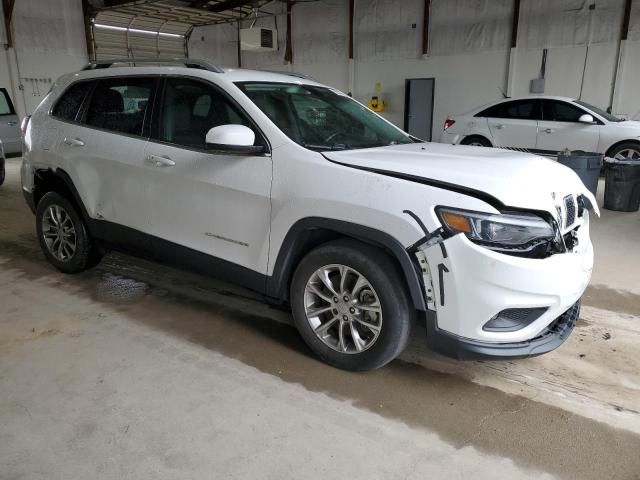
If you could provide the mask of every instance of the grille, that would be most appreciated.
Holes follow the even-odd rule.
[[[569,195],[564,198],[565,214],[565,228],[572,226],[576,219],[576,206],[575,201],[573,195]]]

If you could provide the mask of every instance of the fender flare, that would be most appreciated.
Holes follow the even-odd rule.
[[[408,251],[399,241],[389,234],[373,228],[345,221],[320,217],[309,217],[299,220],[290,227],[279,249],[272,274],[267,280],[266,291],[268,296],[287,301],[289,296],[288,288],[296,266],[302,257],[309,251],[308,240],[316,232],[326,232],[336,234],[341,237],[350,237],[378,247],[385,248],[398,263],[405,279],[414,307],[421,312],[426,310],[422,281],[417,269],[417,265],[411,258]]]

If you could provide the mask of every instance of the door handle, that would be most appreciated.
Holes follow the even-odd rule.
[[[8,121],[6,124],[9,126],[13,126],[17,125],[17,121]]]
[[[82,140],[78,138],[73,138],[67,137],[64,139],[64,143],[69,146],[84,146],[86,143]]]
[[[496,129],[503,129],[504,127],[504,125],[502,124],[496,124],[494,125]]]
[[[549,128],[545,128],[547,129],[544,129],[544,133],[551,134],[549,133],[553,133],[553,129]]]
[[[157,167],[161,167],[174,166],[175,162],[166,156],[150,155],[146,159],[155,166]]]

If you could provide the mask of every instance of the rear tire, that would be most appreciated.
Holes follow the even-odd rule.
[[[291,305],[296,326],[308,346],[326,363],[345,370],[364,371],[381,367],[397,357],[407,344],[415,312],[407,294],[404,280],[395,262],[381,250],[349,239],[325,244],[310,252],[299,264],[294,274],[290,291]]]
[[[465,138],[459,143],[463,145],[473,146],[492,147],[491,142],[487,139],[481,136],[476,135],[472,135]]]
[[[0,186],[4,184],[6,174],[5,167],[5,160],[1,158],[0,159]]]
[[[43,252],[48,261],[62,273],[78,273],[94,266],[100,261],[101,256],[98,250],[94,246],[87,229],[76,207],[66,198],[56,192],[49,192],[42,197],[37,206],[36,213],[36,223],[38,239]]]

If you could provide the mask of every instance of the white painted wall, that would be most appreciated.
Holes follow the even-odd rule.
[[[61,75],[81,68],[87,63],[86,46],[81,0],[20,0],[15,3],[13,18],[14,48],[10,49],[3,48],[0,52],[0,84],[11,92],[13,101],[20,116],[32,112],[46,94],[54,80]],[[2,45],[6,45],[6,34],[4,30],[4,23],[0,21],[0,36]]]
[[[351,68],[348,59],[348,0],[332,0],[324,2],[304,3],[293,6],[293,65],[284,65],[286,21],[283,4],[276,3],[267,8],[278,16],[258,20],[255,25],[279,28],[280,49],[273,53],[242,53],[242,67],[247,68],[296,71],[310,75],[322,82],[352,93],[359,100],[365,102],[374,94],[374,85],[380,81],[387,109],[382,115],[403,127],[405,79],[435,77],[434,139],[438,139],[447,114],[462,113],[483,104],[500,99],[507,86],[512,0],[432,0],[430,56],[421,56],[422,0],[357,0],[355,23],[355,59]],[[528,94],[530,80],[539,75],[543,48],[548,47],[545,94],[576,96],[580,94],[587,42],[589,46],[582,95],[584,100],[604,108],[610,105],[611,90],[617,63],[618,41],[624,1],[620,0],[538,0],[523,2],[520,21],[520,46],[516,49],[512,75],[512,91],[514,95]],[[636,1],[632,14],[630,38],[621,58],[622,74],[618,81],[618,100],[613,104],[614,112],[633,118],[640,118],[640,97],[637,90],[640,80],[640,2]],[[191,57],[199,56],[231,66],[237,66],[237,31],[231,26],[195,29],[189,46]],[[587,7],[594,1],[597,9],[592,11]]]

